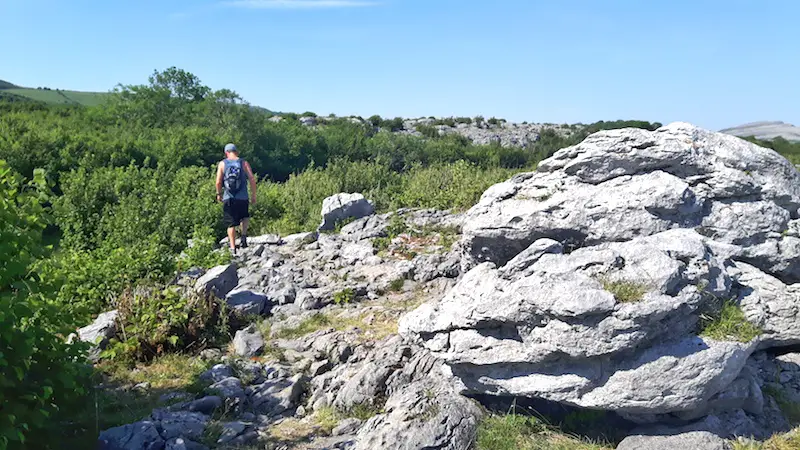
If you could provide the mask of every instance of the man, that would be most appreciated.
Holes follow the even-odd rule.
[[[223,202],[223,216],[227,229],[228,239],[231,252],[236,255],[236,244],[235,237],[236,227],[241,225],[241,248],[247,248],[247,231],[249,223],[249,204],[256,204],[256,181],[249,163],[239,157],[235,144],[229,143],[224,148],[226,158],[217,165],[216,183],[217,201]],[[248,197],[248,181],[250,189],[250,194]]]

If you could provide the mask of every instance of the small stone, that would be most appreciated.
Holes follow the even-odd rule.
[[[324,359],[324,360],[311,363],[309,371],[311,377],[315,377],[321,375],[326,372],[330,370],[332,366],[328,359]]]
[[[245,412],[240,415],[240,420],[248,422],[252,422],[256,420],[256,415],[250,412]]]
[[[301,418],[306,416],[306,412],[305,408],[301,405],[302,406],[298,406],[295,413],[295,416]]]
[[[148,382],[137,383],[133,388],[135,390],[147,391],[150,387],[150,383]]]
[[[210,348],[202,351],[199,355],[200,359],[204,361],[216,361],[220,360],[223,352],[219,349],[215,348]]]
[[[200,381],[212,383],[216,383],[221,381],[234,375],[233,370],[229,366],[222,364],[217,364],[207,371],[202,373],[199,377]]]
[[[231,444],[236,446],[243,445],[250,443],[258,439],[259,436],[257,431],[248,431],[241,435],[230,441]]]
[[[332,431],[332,436],[338,436],[348,434],[352,434],[356,432],[363,423],[360,419],[354,418],[349,418],[341,421]]]
[[[239,421],[233,422],[222,423],[223,430],[217,442],[221,444],[227,443],[231,441],[242,433],[246,429],[247,425],[246,423]]]
[[[161,404],[166,404],[170,403],[183,402],[191,400],[192,396],[191,394],[184,392],[172,392],[166,393],[161,395],[157,401]]]
[[[263,337],[254,324],[252,324],[244,329],[236,332],[233,342],[235,353],[240,356],[248,357],[257,356],[263,351],[265,344]]]
[[[177,438],[173,438],[166,442],[165,450],[208,450],[208,447],[190,440],[179,437]]]
[[[238,378],[232,377],[228,377],[210,386],[208,390],[219,394],[221,397],[226,399],[231,398],[244,398],[244,390],[241,382]]]
[[[185,409],[189,411],[195,412],[201,412],[205,414],[209,414],[213,413],[216,409],[222,406],[222,399],[218,396],[207,396],[200,399],[194,401],[188,404]]]

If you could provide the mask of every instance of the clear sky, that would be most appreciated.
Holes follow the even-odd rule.
[[[25,86],[107,91],[117,84],[142,84],[153,71],[175,66],[191,72],[212,88],[231,88],[254,105],[284,111],[412,117],[434,115],[500,116],[513,121],[570,123],[622,119],[639,119],[666,122],[681,120],[714,129],[760,120],[781,120],[800,125],[800,0],[789,0],[327,0],[0,0],[0,78]]]

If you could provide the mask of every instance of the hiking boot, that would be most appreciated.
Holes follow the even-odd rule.
[[[229,247],[230,254],[234,257],[237,256],[237,251],[236,247]]]
[[[246,236],[242,236],[241,239],[241,246],[242,248],[246,248],[248,247],[247,240]]]

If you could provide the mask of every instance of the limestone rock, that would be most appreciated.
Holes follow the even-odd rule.
[[[211,269],[198,279],[195,285],[195,290],[199,293],[208,294],[212,294],[220,298],[224,298],[229,292],[235,288],[238,283],[237,266],[233,263],[230,264],[218,266]]]
[[[98,447],[102,450],[160,450],[164,448],[165,444],[164,440],[160,435],[157,422],[149,421],[143,421],[112,428],[101,432],[98,439]]]
[[[322,222],[319,227],[319,230],[332,230],[339,221],[349,218],[353,218],[357,219],[374,214],[374,208],[372,204],[364,198],[363,194],[355,193],[340,193],[324,199],[322,206]]]
[[[240,314],[245,315],[260,315],[267,307],[267,296],[262,293],[253,291],[249,289],[235,289],[226,295],[226,301],[229,307]]]
[[[263,337],[254,324],[250,324],[247,328],[237,331],[233,341],[234,349],[237,355],[248,357],[259,355],[263,351],[265,344]]]
[[[478,405],[472,401],[455,393],[447,384],[436,377],[428,377],[402,387],[388,399],[384,408],[386,412],[370,419],[362,426],[357,435],[355,449],[360,450],[376,449],[397,450],[432,448],[454,450],[469,448],[476,435],[478,423],[481,417],[481,411]]]
[[[663,436],[648,436],[636,435],[627,437],[617,446],[617,450],[641,450],[643,449],[652,450],[731,450],[732,447],[723,439],[711,433],[702,431],[696,431],[679,434]]]
[[[797,315],[800,305],[795,283],[800,282],[800,174],[778,153],[730,136],[710,132],[682,123],[674,123],[653,132],[639,129],[612,130],[594,134],[578,145],[561,150],[541,163],[537,172],[524,173],[489,188],[476,206],[464,214],[463,237],[457,246],[466,273],[442,299],[426,303],[400,319],[400,334],[421,343],[445,364],[442,370],[462,393],[540,398],[574,406],[612,411],[641,424],[663,419],[691,420],[710,414],[740,422],[741,430],[754,428],[731,414],[757,414],[764,403],[758,384],[742,371],[750,355],[759,348],[800,344]],[[763,334],[743,343],[733,336],[721,342],[702,335],[701,318],[713,314],[721,298],[739,302],[748,320],[762,329]]]
[[[103,347],[107,342],[116,332],[116,321],[118,314],[118,310],[113,310],[101,314],[96,318],[92,324],[78,330],[78,335],[81,341],[88,342]]]
[[[341,421],[337,426],[333,428],[332,433],[333,436],[339,436],[347,434],[352,434],[356,432],[363,422],[362,420],[355,418],[349,418]]]

